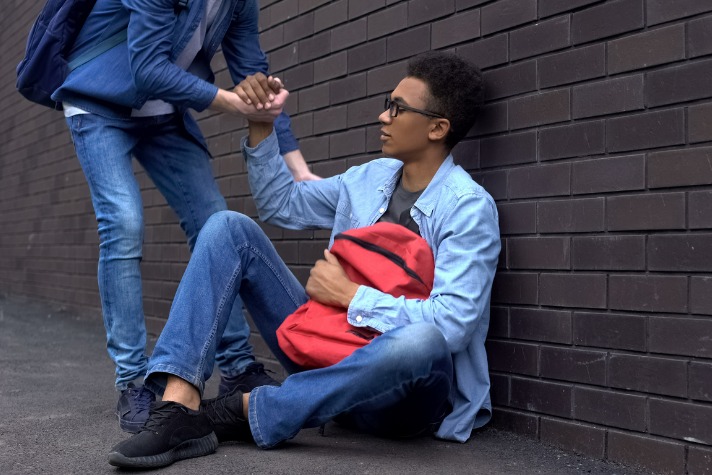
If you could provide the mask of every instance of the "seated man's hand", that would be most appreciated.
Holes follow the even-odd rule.
[[[219,89],[216,96],[210,106],[211,109],[232,114],[238,114],[244,116],[248,121],[255,122],[263,122],[272,123],[276,118],[281,113],[289,93],[286,89],[282,88],[279,92],[275,94],[268,109],[263,108],[259,109],[254,105],[248,104],[244,101],[234,92],[221,89]]]
[[[349,306],[358,289],[359,285],[351,281],[338,261],[339,260],[326,249],[324,252],[325,259],[317,261],[310,272],[310,276],[306,285],[306,291],[310,298],[323,304],[345,308]]]
[[[232,90],[247,104],[256,106],[254,107],[259,110],[268,109],[272,107],[275,97],[283,88],[281,80],[272,76],[266,76],[262,73],[255,73],[257,74],[248,76]]]

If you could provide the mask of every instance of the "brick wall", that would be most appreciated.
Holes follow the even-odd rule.
[[[480,122],[453,154],[494,197],[500,210],[503,248],[493,295],[489,350],[495,425],[592,456],[639,465],[664,473],[712,473],[712,179],[712,3],[707,0],[261,0],[262,43],[274,70],[292,91],[288,108],[305,156],[317,174],[328,176],[377,156],[380,148],[377,118],[384,97],[402,77],[408,57],[430,49],[452,50],[482,66],[487,82],[486,105]],[[17,0],[0,22],[3,111],[0,132],[0,291],[54,300],[72,306],[99,307],[95,277],[98,241],[88,193],[61,116],[23,102],[11,86],[27,28],[41,2]],[[145,305],[150,327],[158,332],[189,255],[174,217],[143,172],[136,167],[146,206]],[[232,209],[255,215],[238,146],[245,124],[240,120],[207,112],[197,116],[215,157],[215,172]],[[328,232],[295,232],[264,227],[302,282],[328,240]],[[219,84],[230,85],[222,58],[215,58]],[[268,357],[264,345],[255,340],[260,355]]]

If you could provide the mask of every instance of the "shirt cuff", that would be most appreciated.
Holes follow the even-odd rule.
[[[382,333],[384,333],[394,327],[380,321],[374,316],[374,309],[378,298],[380,297],[381,292],[365,285],[360,285],[347,310],[347,321],[352,325],[358,327],[369,327]]]

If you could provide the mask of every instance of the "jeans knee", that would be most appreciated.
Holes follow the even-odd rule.
[[[123,211],[110,216],[102,216],[99,220],[99,227],[98,229],[101,243],[100,247],[111,253],[112,257],[140,257],[144,235],[144,225],[142,213],[129,212]]]
[[[217,212],[210,216],[200,233],[199,238],[202,241],[224,240],[231,235],[234,241],[249,241],[249,236],[257,230],[260,230],[259,226],[250,217],[234,211],[226,210]]]
[[[384,336],[388,335],[390,339],[387,346],[389,359],[395,364],[410,362],[417,360],[438,364],[445,361],[448,365],[451,359],[446,340],[439,329],[430,323],[414,323],[397,329],[391,332],[387,332]]]

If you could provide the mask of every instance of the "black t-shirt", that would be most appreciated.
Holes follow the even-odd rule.
[[[402,225],[419,235],[420,235],[418,224],[413,219],[410,214],[411,209],[424,190],[413,192],[409,192],[403,188],[401,179],[399,179],[386,211],[379,220],[381,222],[388,222]]]

